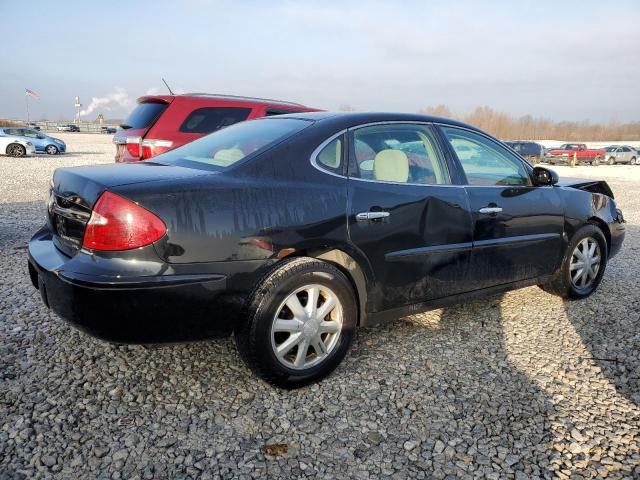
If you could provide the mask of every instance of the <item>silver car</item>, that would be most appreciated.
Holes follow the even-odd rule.
[[[629,146],[622,146],[612,145],[604,149],[606,153],[603,161],[609,165],[613,165],[619,163],[625,163],[633,165],[640,164],[638,153],[635,149]]]

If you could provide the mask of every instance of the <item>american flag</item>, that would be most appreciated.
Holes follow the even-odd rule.
[[[39,95],[35,92],[29,89],[25,89],[25,95],[28,96],[33,97],[31,98],[39,99]]]

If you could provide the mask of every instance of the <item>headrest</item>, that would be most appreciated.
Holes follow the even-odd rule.
[[[386,149],[377,153],[374,159],[374,177],[376,180],[396,182],[406,183],[409,176],[409,163],[407,155],[400,150]]]

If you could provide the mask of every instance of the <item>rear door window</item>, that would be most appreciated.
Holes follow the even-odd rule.
[[[210,107],[208,108],[201,108],[193,111],[185,120],[180,127],[179,131],[185,133],[190,133],[207,134],[213,132],[230,125],[246,120],[251,112],[251,108],[227,107]]]
[[[136,106],[120,126],[124,129],[138,129],[149,128],[163,112],[169,104],[164,103],[148,102],[150,103],[141,103]]]

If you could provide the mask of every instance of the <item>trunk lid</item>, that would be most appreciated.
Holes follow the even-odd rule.
[[[59,249],[69,256],[73,256],[81,249],[85,230],[91,215],[93,206],[104,191],[117,186],[166,180],[171,180],[216,174],[213,172],[168,165],[163,165],[150,162],[138,162],[140,163],[119,164],[85,167],[60,168],[55,171],[47,205],[47,223],[54,236],[54,242]]]

